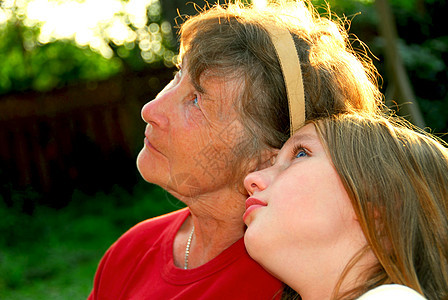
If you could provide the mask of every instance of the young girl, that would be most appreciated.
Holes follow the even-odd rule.
[[[341,115],[309,123],[303,127],[284,145],[272,167],[249,174],[243,182],[250,195],[246,202],[244,221],[248,227],[245,236],[245,245],[250,255],[266,269],[298,293],[303,300],[316,299],[420,299],[448,299],[448,150],[438,141],[427,134],[416,132],[391,120],[381,117],[353,115]]]

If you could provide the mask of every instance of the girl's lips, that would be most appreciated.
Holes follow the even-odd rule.
[[[266,203],[262,201],[252,197],[249,197],[246,201],[246,211],[243,216],[243,221],[245,221],[247,217],[252,211],[256,209],[267,205]]]
[[[255,205],[267,206],[268,205],[264,202],[258,199],[251,197],[249,197],[246,201],[246,211],[250,206]]]

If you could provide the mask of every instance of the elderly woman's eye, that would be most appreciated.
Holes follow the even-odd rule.
[[[200,108],[198,101],[198,97],[196,96],[193,100],[193,105],[194,105],[198,108]]]

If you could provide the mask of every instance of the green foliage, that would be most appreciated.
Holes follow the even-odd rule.
[[[413,44],[409,45],[401,44],[401,51],[406,66],[413,83],[415,83],[414,88],[421,109],[428,126],[433,132],[438,133],[448,132],[448,98],[446,84],[448,66],[446,61],[443,56],[448,52],[448,35],[444,37],[429,39],[420,44]]]
[[[85,299],[92,288],[94,275],[98,262],[108,247],[125,231],[140,221],[175,210],[181,207],[178,202],[161,189],[146,183],[140,183],[131,193],[117,186],[110,194],[99,193],[94,196],[88,196],[80,192],[74,192],[70,205],[59,210],[38,206],[32,215],[23,214],[20,209],[20,204],[25,197],[34,197],[33,192],[17,193],[14,197],[16,207],[6,207],[0,198],[0,299]]]
[[[36,9],[36,5],[29,0],[4,3],[0,1],[0,95],[9,92],[31,90],[42,92],[76,82],[97,81],[109,78],[117,73],[127,71],[140,71],[144,69],[163,66],[172,67],[175,60],[175,54],[172,50],[176,43],[171,27],[168,22],[164,22],[161,17],[161,6],[158,0],[150,1],[145,6],[141,6],[139,12],[146,15],[146,24],[126,10],[116,11],[109,20],[89,20],[98,24],[89,24],[90,32],[86,33],[85,23],[82,31],[62,36],[47,30],[42,29],[46,21],[28,18],[27,8]],[[41,5],[52,3],[62,7],[69,2],[43,1]],[[92,0],[90,6],[84,5],[85,12],[92,16]],[[67,24],[67,30],[74,30],[72,21],[68,24],[61,23],[61,27]],[[79,10],[85,2],[77,2]],[[90,36],[86,39],[79,38],[84,35]],[[38,15],[42,18],[42,10]]]
[[[65,40],[60,40],[44,45],[39,44],[36,39],[36,29],[23,26],[20,22],[11,21],[0,26],[0,60],[1,64],[0,71],[0,95],[13,91],[23,91],[31,89],[42,92],[46,91],[72,83],[82,81],[95,81],[105,79],[116,74],[122,70],[122,63],[118,58],[107,59],[87,48],[80,48],[71,41]]]
[[[412,0],[391,0],[390,4],[395,19],[398,36],[398,49],[402,58],[414,92],[427,126],[435,133],[444,133],[448,132],[448,33],[448,28],[445,24],[445,13],[448,6],[447,1],[427,0],[422,1]],[[387,46],[378,32],[378,22],[381,22],[381,17],[377,15],[374,1],[365,0],[353,1],[329,0],[329,6],[340,16],[344,16],[351,21],[350,32],[352,37],[357,36],[368,46],[371,52],[369,56],[377,67],[382,78],[382,90],[385,94],[391,83],[387,73],[384,55],[384,50]],[[326,12],[326,1],[320,0],[312,1],[322,13]],[[355,42],[352,47],[359,48],[359,44]],[[441,137],[448,142],[448,136]]]

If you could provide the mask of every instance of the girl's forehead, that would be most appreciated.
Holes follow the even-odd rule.
[[[315,125],[310,123],[311,124],[307,124],[301,128],[289,139],[287,143],[291,143],[293,144],[297,142],[307,142],[314,141],[319,138],[318,137],[317,132],[315,128]]]

